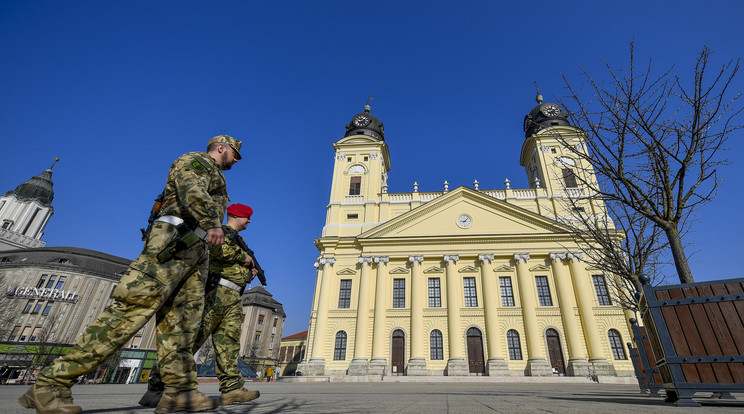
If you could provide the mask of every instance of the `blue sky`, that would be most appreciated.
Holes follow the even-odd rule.
[[[242,161],[226,174],[231,200],[254,207],[253,224],[243,233],[268,275],[268,289],[286,309],[285,336],[307,329],[315,277],[313,263],[318,255],[312,240],[320,236],[329,197],[333,160],[333,142],[343,137],[344,126],[363,106],[370,90],[373,114],[384,122],[391,155],[390,192],[409,192],[416,180],[424,191],[439,191],[446,179],[451,189],[478,180],[485,189],[503,188],[507,177],[515,188],[528,188],[524,171],[519,165],[523,117],[535,104],[535,81],[548,102],[565,94],[560,73],[577,82],[581,65],[598,77],[604,77],[600,56],[617,66],[627,62],[628,42],[635,37],[638,60],[652,59],[658,71],[674,65],[679,74],[688,79],[697,53],[705,44],[714,51],[714,66],[742,55],[740,20],[744,10],[742,2],[712,0],[704,3],[683,0],[674,2],[636,1],[617,2],[395,1],[256,1],[197,2],[193,1],[0,1],[0,136],[4,148],[0,170],[0,192],[8,191],[47,168],[58,155],[62,160],[54,167],[55,213],[43,238],[49,246],[78,246],[133,259],[141,249],[139,228],[144,226],[153,198],[162,190],[170,163],[183,152],[203,150],[210,137],[224,132],[244,141]],[[696,281],[742,276],[738,258],[744,246],[740,237],[744,148],[742,132],[731,138],[726,156],[734,163],[722,170],[723,185],[715,202],[699,212],[699,221],[688,241],[695,241],[692,269]],[[740,76],[733,89],[744,91],[744,79]]]

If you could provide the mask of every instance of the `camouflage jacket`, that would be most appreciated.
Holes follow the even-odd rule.
[[[191,152],[181,156],[171,165],[164,193],[164,199],[159,216],[170,215],[179,217],[194,224],[198,224],[203,230],[220,227],[222,222],[229,199],[227,195],[225,178],[216,161],[206,153],[200,152]]]
[[[220,246],[210,245],[209,273],[219,273],[224,278],[242,287],[246,285],[251,279],[251,271],[243,265],[248,255],[245,251],[241,249],[237,243],[230,238],[235,236],[242,239],[242,237],[231,227],[227,225],[222,226],[225,236],[225,243]]]

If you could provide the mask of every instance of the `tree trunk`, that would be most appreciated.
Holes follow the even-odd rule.
[[[684,250],[681,238],[676,228],[664,228],[665,232],[669,242],[677,273],[681,283],[694,283],[694,281]]]

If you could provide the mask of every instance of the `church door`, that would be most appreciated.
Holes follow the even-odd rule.
[[[404,375],[405,363],[405,339],[403,331],[398,329],[393,332],[392,345],[392,359],[391,375],[396,375],[400,376]]]
[[[485,373],[484,361],[483,346],[481,331],[476,328],[470,328],[467,332],[467,344],[469,368],[470,374],[479,375],[484,375]]]
[[[558,373],[561,375],[565,375],[565,369],[562,351],[560,342],[560,338],[557,331],[551,328],[546,331],[546,336],[549,358],[554,373]]]

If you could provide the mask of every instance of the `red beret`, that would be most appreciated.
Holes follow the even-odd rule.
[[[253,213],[252,208],[246,205],[236,203],[228,206],[227,210],[228,214],[239,217],[243,217],[250,218]]]

